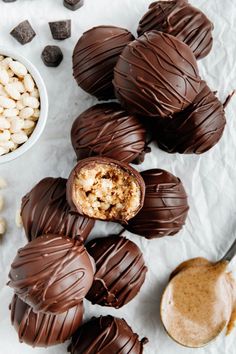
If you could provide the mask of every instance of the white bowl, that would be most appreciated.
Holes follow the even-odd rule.
[[[42,78],[39,72],[33,64],[28,60],[24,57],[20,55],[12,50],[5,49],[0,47],[0,55],[6,56],[16,60],[24,64],[27,69],[32,76],[34,80],[39,91],[40,99],[40,115],[34,130],[27,141],[23,144],[19,146],[16,150],[8,153],[4,155],[0,156],[0,164],[8,162],[15,159],[23,154],[31,148],[37,141],[41,135],[45,127],[47,119],[48,113],[48,97],[46,87]]]

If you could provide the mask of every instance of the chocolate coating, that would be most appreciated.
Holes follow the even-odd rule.
[[[113,75],[113,71],[119,56],[127,44],[134,39],[133,35],[127,30],[122,28],[111,26],[98,26],[100,27],[95,27],[84,33],[75,46],[73,54],[73,74],[79,86],[84,90],[92,95],[96,96],[100,100],[107,100],[115,97],[112,83]]]
[[[32,307],[36,311],[46,312],[55,314],[62,313],[79,304],[86,295],[92,284],[94,272],[94,265],[93,261],[82,244],[75,240],[60,236],[50,235],[39,237],[25,245],[23,248],[19,249],[17,254],[11,266],[9,276],[10,280],[8,284],[22,300]]]
[[[145,338],[140,341],[137,334],[133,332],[129,325],[128,325],[124,319],[121,319],[110,316],[99,317],[101,318],[93,318],[88,322],[81,326],[73,337],[69,350],[71,354],[84,354],[86,353],[93,354],[143,354],[143,346],[148,340]]]
[[[182,110],[192,103],[198,92],[200,87],[200,79],[196,60],[190,48],[185,44],[177,39],[177,38],[161,32],[154,31],[146,33],[138,39],[130,43],[123,51],[116,65],[113,82],[115,87],[117,97],[123,105],[129,112],[151,117],[165,117]]]
[[[21,343],[25,343],[33,347],[46,347],[62,343],[71,337],[81,324],[83,316],[83,304],[82,302],[78,305],[61,314],[52,315],[40,312],[35,312],[30,306],[25,303],[16,295],[14,295],[10,306],[11,312],[11,321],[17,332]]]
[[[66,236],[84,241],[88,236],[94,225],[94,220],[88,218],[77,213],[72,213],[66,199],[66,186],[67,180],[62,178],[51,178],[49,177],[42,180],[28,193],[22,198],[21,212],[22,220],[26,235],[29,241],[46,234],[54,234]]]
[[[210,149],[219,141],[223,134],[226,122],[224,108],[222,104],[204,81],[202,81],[200,93],[198,94],[193,103],[185,110],[165,120],[161,119],[157,122],[156,136],[159,147],[164,150],[171,153],[175,153],[175,152],[188,154],[192,153],[199,154],[206,152]]]
[[[127,230],[150,239],[155,238],[174,235],[180,231],[185,223],[189,208],[188,205],[186,192],[180,179],[165,170],[157,169],[152,169],[142,172],[141,174],[145,182],[146,190],[144,205],[140,212],[132,219],[129,222],[126,226]]]
[[[84,112],[74,121],[71,132],[71,136],[72,144],[77,156],[78,160],[97,155],[110,157],[120,161],[127,162],[139,163],[143,162],[146,150],[146,132],[143,126],[135,116],[125,112],[119,104],[113,102],[93,106]]]
[[[206,56],[212,48],[213,40],[212,35],[212,31],[214,27],[212,23],[202,11],[192,6],[185,0],[175,0],[171,1],[157,1],[151,4],[148,11],[141,20],[139,24],[138,31],[139,36],[150,30],[155,30],[167,33],[176,37],[188,45],[192,50],[196,58],[200,59]]]
[[[87,250],[95,261],[96,267],[96,271],[93,284],[86,297],[89,300],[94,304],[98,304],[104,306],[109,306],[119,308],[126,304],[136,296],[144,282],[147,270],[144,261],[142,253],[136,244],[126,238],[113,235],[108,237],[95,239],[90,242],[86,245]]]

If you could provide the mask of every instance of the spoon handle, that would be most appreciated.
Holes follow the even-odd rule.
[[[229,249],[226,253],[221,260],[223,261],[227,261],[230,262],[236,254],[236,238],[233,243],[230,247]]]

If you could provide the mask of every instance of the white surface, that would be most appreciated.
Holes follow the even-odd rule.
[[[62,0],[19,0],[11,4],[0,3],[1,24],[0,33],[0,40],[2,44],[18,50],[36,65],[45,80],[49,94],[50,106],[49,117],[45,131],[38,143],[22,157],[6,165],[0,165],[0,175],[8,180],[8,188],[2,191],[6,199],[6,207],[4,213],[8,221],[8,232],[3,238],[0,244],[0,353],[7,354],[45,353],[61,354],[66,352],[67,344],[47,349],[33,349],[23,344],[19,344],[16,333],[10,324],[8,306],[13,292],[5,286],[10,264],[18,247],[25,243],[23,232],[16,228],[14,220],[16,210],[23,195],[40,179],[47,176],[67,176],[75,162],[75,156],[70,143],[69,137],[72,121],[82,111],[97,101],[80,90],[72,78],[71,61],[72,50],[77,40],[84,31],[95,25],[108,24],[126,27],[134,33],[139,19],[146,9],[151,0],[85,0],[85,6],[76,12],[71,12],[62,6]],[[169,155],[152,146],[152,153],[148,155],[143,165],[138,167],[141,170],[157,167],[164,168],[179,176],[183,181],[189,196],[190,210],[186,226],[176,237],[149,241],[143,238],[129,234],[132,239],[142,248],[149,270],[145,284],[140,294],[129,304],[119,310],[98,307],[86,303],[86,317],[96,314],[112,314],[124,317],[141,336],[148,336],[150,341],[145,348],[145,354],[236,354],[236,330],[228,337],[221,336],[217,341],[203,349],[184,349],[167,337],[160,323],[159,314],[159,305],[160,295],[166,283],[170,272],[182,261],[190,257],[203,256],[215,261],[223,254],[235,237],[236,215],[236,190],[235,186],[236,174],[236,120],[235,116],[236,98],[227,109],[227,126],[222,140],[213,150],[201,156],[187,156]],[[214,38],[214,47],[210,55],[199,63],[202,75],[213,89],[218,91],[222,101],[236,85],[236,4],[234,0],[192,0],[193,4],[203,9],[215,23]],[[72,38],[59,43],[64,53],[64,62],[56,69],[46,68],[41,61],[40,56],[43,47],[48,44],[55,44],[51,37],[47,21],[72,18]],[[22,46],[9,36],[9,30],[27,17],[37,32],[37,37],[29,44]],[[118,231],[119,227],[113,224],[97,223],[95,234],[104,235],[111,231]]]

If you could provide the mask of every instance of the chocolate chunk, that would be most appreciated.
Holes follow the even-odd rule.
[[[96,271],[93,284],[86,297],[89,300],[94,304],[119,308],[131,301],[138,293],[144,282],[147,270],[141,251],[136,244],[126,238],[115,235],[107,237],[94,239],[86,245],[87,250],[95,261],[96,267]]]
[[[199,91],[201,81],[198,70],[196,59],[192,51],[187,45],[176,38],[165,33],[153,31],[145,34],[125,47],[117,63],[114,73],[114,85],[116,90],[116,94],[121,103],[129,112],[151,117],[165,117],[182,110],[192,103]]]
[[[36,312],[16,295],[14,295],[10,306],[11,314],[11,322],[18,334],[20,343],[25,343],[34,347],[47,347],[61,343],[63,343],[70,338],[82,323],[83,313],[83,302],[63,313],[55,315],[41,312]]]
[[[185,223],[189,208],[188,206],[187,195],[180,179],[168,172],[160,169],[152,169],[142,172],[141,174],[144,180],[146,187],[146,191],[144,205],[138,214],[125,225],[128,230],[136,234],[146,237],[148,239],[174,235],[180,231]]]
[[[64,2],[63,2],[65,7],[73,11],[77,10],[78,9],[83,6],[84,2],[83,0],[64,0]]]
[[[72,213],[66,199],[66,184],[67,180],[62,178],[52,178],[48,177],[41,180],[38,184],[34,186],[32,190],[23,197],[21,208],[21,214],[24,230],[29,241],[30,241],[44,234],[51,234],[62,235],[82,241],[85,241],[94,225],[94,220],[85,217],[77,213]]]
[[[1,0],[4,2],[8,3],[15,2],[17,0]]]
[[[41,56],[43,61],[46,66],[51,67],[55,67],[59,66],[59,65],[63,59],[63,54],[61,50],[58,46],[53,45],[49,45],[44,48],[44,49]]]
[[[83,354],[87,353],[91,354],[95,354],[99,353],[104,354],[143,354],[143,346],[148,342],[147,338],[143,338],[140,342],[138,335],[133,332],[131,328],[124,319],[121,319],[110,316],[100,316],[102,317],[92,319],[80,327],[76,333],[72,338],[72,342],[68,349],[71,354]]]
[[[22,22],[11,31],[10,33],[19,43],[23,45],[28,43],[32,41],[36,34],[29,22],[30,21],[26,20]]]
[[[106,103],[94,106],[84,112],[74,121],[71,132],[71,136],[72,144],[76,153],[78,160],[93,156],[106,156],[124,162],[140,163],[144,161],[145,154],[148,150],[146,143],[146,130],[137,117],[126,112],[119,104],[113,102],[111,103]]]
[[[22,300],[32,307],[36,312],[40,311],[55,314],[66,312],[71,308],[81,303],[92,285],[94,273],[94,262],[80,242],[69,238],[55,235],[45,235],[35,239],[27,244],[19,250],[11,266],[9,276],[10,280],[8,284]]]
[[[73,75],[78,84],[82,89],[101,100],[107,100],[113,98],[115,98],[114,89],[112,82],[114,74],[114,68],[121,53],[127,44],[134,39],[133,35],[127,30],[122,28],[111,26],[99,26],[91,29],[84,33],[75,46],[73,54]]]
[[[50,29],[52,34],[52,37],[56,40],[63,40],[68,38],[71,37],[71,20],[63,20],[61,21],[49,22]]]
[[[130,219],[135,216],[142,207],[145,193],[145,186],[142,178],[138,171],[127,164],[119,161],[104,157],[92,157],[80,161],[73,169],[69,177],[67,184],[67,200],[72,210],[76,211],[83,215],[96,219],[111,221],[118,221],[126,223]]]

